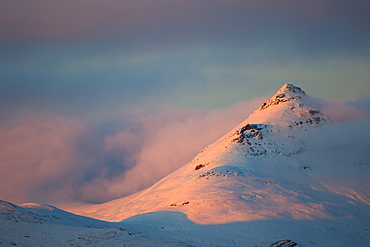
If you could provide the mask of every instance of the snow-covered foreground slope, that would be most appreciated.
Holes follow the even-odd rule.
[[[0,201],[0,246],[149,246],[189,246],[189,244],[176,241],[172,241],[157,237],[149,237],[137,231],[128,230],[123,223],[106,222],[76,215],[64,211],[52,206],[40,204],[24,204],[19,206],[5,201]]]
[[[370,241],[370,178],[370,139],[369,122],[333,123],[318,101],[306,95],[301,89],[290,84],[285,84],[275,95],[252,114],[243,122],[213,144],[205,148],[190,162],[147,189],[130,196],[97,205],[62,205],[63,209],[78,214],[106,221],[118,222],[120,223],[107,223],[109,228],[99,227],[97,235],[117,227],[141,233],[151,239],[166,239],[172,245],[185,243],[198,246],[295,246],[296,242],[301,246],[367,246]],[[135,245],[145,245],[147,241]],[[82,230],[87,227],[79,226]]]
[[[104,222],[71,214],[50,206],[36,204],[20,207],[7,202],[0,201],[0,246],[225,246],[270,247],[309,246],[368,246],[369,240],[369,222],[354,220],[349,218],[328,220],[306,220],[302,221],[290,220],[267,220],[240,222],[216,225],[205,225],[197,224],[187,219],[186,215],[176,212],[154,212],[132,217],[122,222]],[[353,207],[359,218],[369,218],[368,211]]]
[[[274,241],[266,241],[257,245],[245,245],[245,243],[253,243],[254,239],[244,235],[235,236],[233,230],[240,228],[236,226],[216,228],[211,226],[210,228],[195,224],[187,219],[182,213],[163,212],[159,212],[136,217],[126,222],[106,222],[76,215],[69,213],[52,206],[40,204],[24,204],[19,206],[5,201],[0,201],[0,246],[121,246],[208,246],[217,246],[224,245],[228,246],[241,243],[245,246],[264,247],[278,246],[283,247],[296,246],[296,243],[288,239],[282,239]],[[271,240],[271,235],[266,238]]]

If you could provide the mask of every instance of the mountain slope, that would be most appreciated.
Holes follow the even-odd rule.
[[[320,108],[320,104],[298,87],[286,83],[275,95],[252,114],[243,122],[213,144],[203,150],[190,162],[147,189],[133,195],[98,205],[64,208],[75,213],[109,221],[120,221],[132,216],[149,212],[162,211],[175,211],[184,213],[191,221],[202,224],[212,224],[242,221],[281,219],[309,220],[354,217],[353,205],[364,207],[370,206],[369,193],[369,183],[363,180],[353,181],[343,186],[339,183],[328,183],[331,173],[326,167],[332,167],[333,154],[327,155],[315,149],[312,140],[319,140],[320,134],[332,125],[331,121]],[[353,170],[345,160],[336,163],[335,169],[361,175],[363,170]],[[363,169],[368,172],[369,165]],[[362,190],[357,189],[361,183]],[[367,154],[363,159],[369,159]]]

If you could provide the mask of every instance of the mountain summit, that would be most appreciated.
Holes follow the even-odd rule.
[[[119,221],[135,215],[158,211],[177,211],[186,214],[189,219],[197,223],[210,224],[244,221],[272,219],[320,219],[334,217],[332,207],[336,204],[327,199],[324,204],[322,198],[343,198],[343,203],[348,203],[349,198],[368,203],[366,196],[362,196],[356,192],[345,192],[336,190],[322,182],[321,170],[323,161],[314,159],[318,156],[307,151],[306,143],[311,137],[314,130],[327,125],[332,121],[320,110],[320,103],[308,95],[300,88],[291,84],[285,84],[278,92],[245,120],[220,139],[200,152],[193,160],[176,171],[162,179],[151,187],[135,194],[98,205],[90,205],[68,209],[75,213],[110,221]],[[335,215],[341,217],[347,213],[342,211]],[[346,197],[342,197],[342,193],[347,193]]]
[[[289,84],[285,84],[273,97],[266,102],[234,130],[225,139],[229,141],[249,146],[246,149],[248,156],[255,156],[264,155],[270,153],[289,155],[298,152],[301,148],[300,142],[294,139],[293,133],[308,129],[314,127],[321,126],[329,122],[329,118],[322,113],[320,109],[320,104],[314,99],[309,96],[299,87]],[[291,138],[288,140],[284,137]]]
[[[316,126],[328,121],[328,117],[323,115],[320,109],[320,105],[316,100],[309,96],[299,87],[290,84],[286,84],[280,88],[276,94],[252,114],[247,120],[250,121],[261,122],[275,124],[280,126],[285,124],[291,127],[295,125],[301,125],[308,126],[306,125]]]

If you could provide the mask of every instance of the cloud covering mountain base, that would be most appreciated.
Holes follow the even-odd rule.
[[[102,202],[133,193],[150,186],[164,176],[174,171],[189,160],[201,149],[218,138],[228,130],[241,121],[251,112],[262,103],[265,97],[261,97],[248,101],[238,103],[227,108],[211,110],[168,108],[156,111],[134,110],[127,114],[115,113],[103,120],[86,117],[70,117],[52,114],[23,114],[13,119],[3,121],[0,130],[0,187],[5,189],[0,190],[0,197],[5,200],[19,203],[33,201],[46,203],[79,202]]]

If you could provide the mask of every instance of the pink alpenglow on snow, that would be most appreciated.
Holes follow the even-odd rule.
[[[291,84],[285,84],[274,96],[255,111],[244,121],[214,143],[205,148],[188,163],[147,189],[132,195],[97,205],[65,206],[69,211],[99,219],[111,221],[121,221],[135,215],[158,211],[175,211],[184,213],[191,221],[201,224],[216,224],[245,221],[283,219],[306,220],[343,218],[353,215],[353,210],[338,206],[346,204],[370,205],[367,197],[370,185],[362,169],[368,170],[370,166],[358,164],[369,158],[363,146],[354,149],[342,143],[331,143],[326,145],[324,141],[316,142],[322,138],[329,138],[327,130],[341,128],[340,123],[333,122],[323,109],[321,101],[308,96],[302,89]],[[341,157],[353,157],[356,152],[363,153],[352,161]],[[341,176],[350,173],[357,179]],[[347,152],[341,151],[344,146]],[[340,151],[333,153],[333,149]]]
[[[359,111],[355,113],[357,121],[345,121],[354,117],[347,112],[339,118],[335,106],[309,96],[300,88],[291,84],[285,84],[272,98],[261,105],[246,119],[218,140],[204,149],[186,165],[174,164],[174,172],[166,176],[150,187],[134,194],[100,204],[63,204],[63,208],[80,215],[72,214],[52,206],[36,203],[27,203],[19,205],[0,200],[0,245],[11,246],[31,245],[36,246],[74,245],[83,246],[230,246],[279,247],[304,246],[366,246],[369,242],[369,201],[370,143],[369,121],[360,121],[361,117],[367,117]],[[65,123],[57,128],[53,120],[38,126],[36,133],[33,128],[20,128],[13,132],[19,138],[27,133],[41,144],[52,143],[50,150],[65,150],[59,154],[68,161],[73,161],[73,155],[68,155],[68,149],[59,149],[72,141],[76,132],[82,124],[74,121],[64,122],[59,119],[58,123]],[[105,151],[115,151],[137,141],[135,136],[121,132],[105,138]],[[30,149],[26,157],[38,164],[42,157],[42,153],[34,153],[38,146],[29,143],[15,142],[18,148],[26,147]],[[176,157],[176,149],[181,149],[181,143],[171,149],[157,149],[162,156]],[[200,125],[202,129],[216,131],[215,121],[205,118]],[[131,175],[143,172],[142,179],[151,174],[147,164],[134,169]],[[157,129],[156,140],[164,138],[162,143],[171,140],[163,137],[168,135],[165,127]],[[113,189],[119,193],[129,181],[112,181]],[[57,174],[68,173],[68,169],[53,171],[50,167],[44,171],[53,177]],[[178,142],[189,142],[193,140],[177,134]],[[53,164],[57,164],[65,159],[57,159]],[[167,126],[177,125],[172,121]],[[58,138],[61,132],[65,138]],[[11,154],[12,148],[5,152]],[[213,127],[208,129],[207,122]]]

